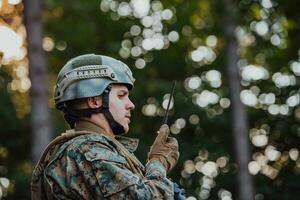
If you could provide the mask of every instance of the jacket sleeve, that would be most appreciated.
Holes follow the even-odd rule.
[[[107,199],[111,200],[124,199],[139,199],[143,200],[152,199],[174,199],[173,182],[166,178],[166,170],[160,162],[155,160],[148,162],[145,168],[145,174],[144,178],[141,178],[135,174],[128,168],[126,159],[115,151],[105,145],[97,144],[88,144],[86,145],[82,145],[80,148],[76,147],[69,148],[54,160],[47,168],[46,173],[47,181],[56,199]]]

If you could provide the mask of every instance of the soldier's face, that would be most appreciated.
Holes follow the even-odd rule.
[[[125,132],[126,134],[129,130],[129,126],[131,115],[131,110],[133,110],[135,106],[134,105],[129,98],[129,93],[128,88],[124,85],[115,85],[115,83],[112,87],[111,91],[109,94],[109,109],[114,119],[124,127]]]

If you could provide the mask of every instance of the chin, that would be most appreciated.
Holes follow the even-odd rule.
[[[125,128],[124,130],[126,131],[124,132],[125,134],[129,132],[129,128]]]
[[[122,127],[124,127],[124,132],[125,134],[128,133],[129,129],[129,127],[130,126],[126,125]]]

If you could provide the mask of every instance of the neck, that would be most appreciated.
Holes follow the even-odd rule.
[[[100,127],[105,130],[105,132],[111,136],[113,136],[114,138],[115,135],[112,130],[106,119],[102,113],[98,113],[96,114],[92,114],[90,118],[84,118],[84,120],[88,121]]]

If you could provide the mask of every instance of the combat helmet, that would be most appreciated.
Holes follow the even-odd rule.
[[[56,108],[64,112],[64,117],[71,127],[74,128],[75,122],[82,117],[89,117],[94,113],[103,113],[112,129],[115,134],[120,134],[124,132],[124,127],[114,120],[109,110],[109,94],[112,84],[116,83],[121,84],[125,84],[129,90],[133,88],[134,80],[131,70],[127,65],[120,61],[110,57],[102,55],[86,54],[74,58],[67,62],[59,72],[55,88],[54,97]],[[66,105],[70,101],[92,97],[102,95],[102,106],[99,108],[92,108],[76,110]]]

